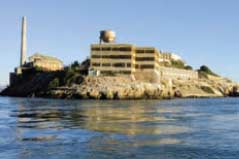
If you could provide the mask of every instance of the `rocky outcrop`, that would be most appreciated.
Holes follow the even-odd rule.
[[[97,99],[158,99],[162,97],[162,90],[160,84],[156,84],[148,83],[133,81],[128,77],[85,77],[84,81],[80,84],[79,85],[73,84],[72,86],[68,87],[61,87],[49,90],[50,91],[45,92],[42,96],[57,98],[64,98]]]
[[[61,98],[66,99],[156,99],[176,97],[178,98],[199,97],[214,97],[235,96],[239,96],[237,83],[231,81],[227,79],[219,77],[201,78],[197,80],[185,80],[180,79],[169,81],[165,80],[160,83],[152,83],[148,82],[136,81],[132,79],[128,76],[102,76],[96,77],[77,75],[76,78],[74,76],[70,77],[75,80],[68,80],[68,82],[64,80],[66,78],[59,78],[63,75],[59,73],[38,73],[25,78],[18,84],[7,88],[1,92],[1,95],[6,96],[31,97]]]
[[[231,90],[229,91],[227,92],[229,92],[229,96],[235,97],[239,97],[239,87],[237,86],[233,86]]]
[[[40,74],[35,74],[32,76],[22,77],[21,81],[19,84],[11,86],[8,87],[1,92],[0,95],[5,96],[24,97],[30,97],[34,96],[40,92],[45,91],[48,89],[48,85],[50,81],[54,78],[55,74],[53,73],[38,73]]]
[[[238,85],[237,83],[225,78],[219,77],[215,77],[213,78],[211,77],[207,79],[203,78],[201,78],[197,80],[186,80],[188,81],[182,80],[173,80],[173,88],[177,93],[178,95],[180,91],[181,97],[219,97],[232,96],[236,96],[237,92]]]

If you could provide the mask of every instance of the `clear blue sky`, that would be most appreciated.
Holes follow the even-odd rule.
[[[19,65],[21,18],[23,16],[27,16],[28,24],[28,56],[36,52],[40,52],[58,57],[63,60],[66,65],[76,60],[82,61],[89,53],[89,44],[98,42],[99,30],[106,29],[112,29],[116,31],[117,35],[117,42],[122,43],[129,43],[146,46],[153,46],[165,51],[172,51],[180,55],[191,65],[196,68],[203,64],[210,66],[215,72],[233,79],[239,81],[239,74],[237,68],[239,68],[239,8],[239,0],[100,0],[41,0],[37,1],[33,0],[0,0],[0,18],[1,22],[0,31],[0,84],[8,83],[8,73],[14,69],[14,67]]]

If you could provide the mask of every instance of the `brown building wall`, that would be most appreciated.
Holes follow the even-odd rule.
[[[135,70],[135,58],[134,47],[133,45],[123,44],[97,44],[91,46],[91,68],[95,70],[99,70],[102,74],[107,73],[113,73],[130,74],[134,72]]]
[[[198,75],[196,71],[185,70],[166,67],[161,66],[161,61],[165,61],[170,60],[170,54],[165,54],[160,52],[153,47],[136,47],[132,45],[128,44],[96,44],[91,46],[91,69],[100,71],[103,74],[108,72],[124,74],[131,74],[135,75],[135,78],[139,80],[159,82],[161,78],[162,79],[197,79]]]
[[[34,56],[29,57],[29,61],[28,65],[30,65],[32,67],[37,67],[41,68],[46,71],[53,71],[62,70],[64,67],[63,62],[60,60],[54,57],[52,57],[40,54],[41,53],[37,53],[33,55]]]
[[[60,63],[53,61],[44,60],[41,60],[33,62],[33,66],[35,67],[39,67],[47,71],[54,71],[61,70],[63,69],[63,65]]]

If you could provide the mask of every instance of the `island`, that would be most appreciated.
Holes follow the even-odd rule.
[[[100,32],[100,43],[90,45],[90,57],[82,62],[75,61],[68,66],[64,66],[63,62],[57,58],[46,55],[40,53],[36,53],[27,60],[26,51],[26,17],[23,17],[22,24],[22,32],[20,66],[15,68],[14,72],[10,73],[10,85],[0,93],[3,96],[26,97],[41,97],[50,98],[73,99],[161,99],[177,97],[177,98],[200,97],[215,97],[238,96],[238,83],[218,75],[205,65],[196,70],[189,65],[178,55],[174,53],[159,50],[154,47],[146,47],[129,44],[116,43],[115,40],[116,35],[114,31],[110,30],[104,30]]]

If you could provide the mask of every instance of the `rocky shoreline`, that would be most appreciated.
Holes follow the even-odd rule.
[[[188,80],[173,80],[172,85],[169,85],[167,80],[163,81],[160,83],[150,83],[139,81],[132,80],[129,76],[98,76],[100,77],[82,76],[78,77],[78,81],[70,84],[57,87],[48,87],[49,83],[55,78],[55,74],[45,73],[41,73],[33,76],[27,80],[24,80],[21,84],[9,87],[4,90],[0,93],[1,96],[28,97],[42,97],[46,98],[69,99],[136,99],[167,99],[176,97],[179,98],[188,98],[211,97],[216,97],[237,96],[237,89],[235,89],[236,83],[224,78],[210,79]]]

